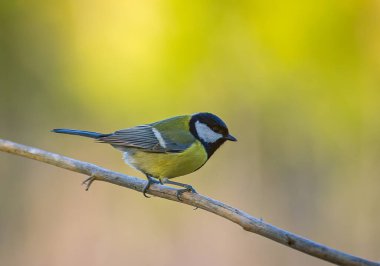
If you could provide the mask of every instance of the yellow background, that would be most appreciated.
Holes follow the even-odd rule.
[[[283,1],[98,1],[29,1],[16,0],[0,2],[0,137],[59,153],[132,175],[143,176],[123,164],[120,153],[110,147],[86,139],[49,133],[52,128],[63,127],[108,132],[177,115],[205,111],[213,112],[223,118],[239,141],[225,144],[200,171],[175,180],[191,184],[201,193],[228,203],[270,223],[338,249],[374,260],[380,260],[380,36],[380,2],[376,0],[308,1],[293,0]],[[204,211],[156,198],[146,199],[139,193],[104,183],[95,183],[88,193],[79,185],[84,176],[40,163],[0,153],[0,260],[2,265],[234,265],[330,265],[258,236],[250,234],[233,224]]]

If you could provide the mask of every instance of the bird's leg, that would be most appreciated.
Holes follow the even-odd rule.
[[[150,197],[146,195],[146,193],[149,188],[151,184],[157,183],[157,182],[154,178],[147,174],[146,175],[146,176],[148,180],[147,184],[144,187],[142,193],[143,191],[143,195],[147,198],[151,198]]]
[[[183,187],[185,188],[177,190],[177,199],[180,201],[182,201],[180,197],[184,192],[188,192],[197,193],[195,189],[190,185],[177,182],[169,180],[168,178],[164,178],[159,180],[164,184],[169,184],[178,186]]]
[[[91,185],[96,179],[96,177],[92,174],[89,178],[86,179],[82,182],[83,183],[81,184],[86,186],[85,190],[88,191]]]

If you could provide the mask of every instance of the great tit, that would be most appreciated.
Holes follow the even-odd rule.
[[[226,141],[237,141],[237,139],[230,134],[226,125],[220,118],[213,114],[205,112],[189,115],[178,116],[152,123],[116,131],[113,133],[106,134],[88,131],[68,129],[53,129],[52,132],[66,134],[77,135],[96,139],[98,142],[110,144],[115,148],[123,152],[123,159],[129,165],[145,174],[148,180],[143,190],[143,195],[147,198],[146,191],[152,183],[157,183],[156,178],[162,184],[170,184],[182,187],[177,193],[177,198],[180,199],[180,195],[186,191],[196,193],[192,186],[172,181],[169,179],[191,173],[201,168],[220,146]]]

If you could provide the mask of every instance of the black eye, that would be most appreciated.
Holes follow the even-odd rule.
[[[221,133],[221,129],[219,127],[215,126],[214,127],[213,125],[212,130],[217,133]]]

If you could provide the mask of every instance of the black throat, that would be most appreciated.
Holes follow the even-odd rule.
[[[207,153],[208,159],[212,156],[217,149],[227,140],[223,138],[221,138],[215,142],[211,143],[206,142],[200,138],[197,132],[195,125],[196,122],[198,121],[202,122],[202,117],[198,115],[194,115],[191,119],[189,123],[190,131],[195,138],[200,141],[202,145],[203,145]]]

